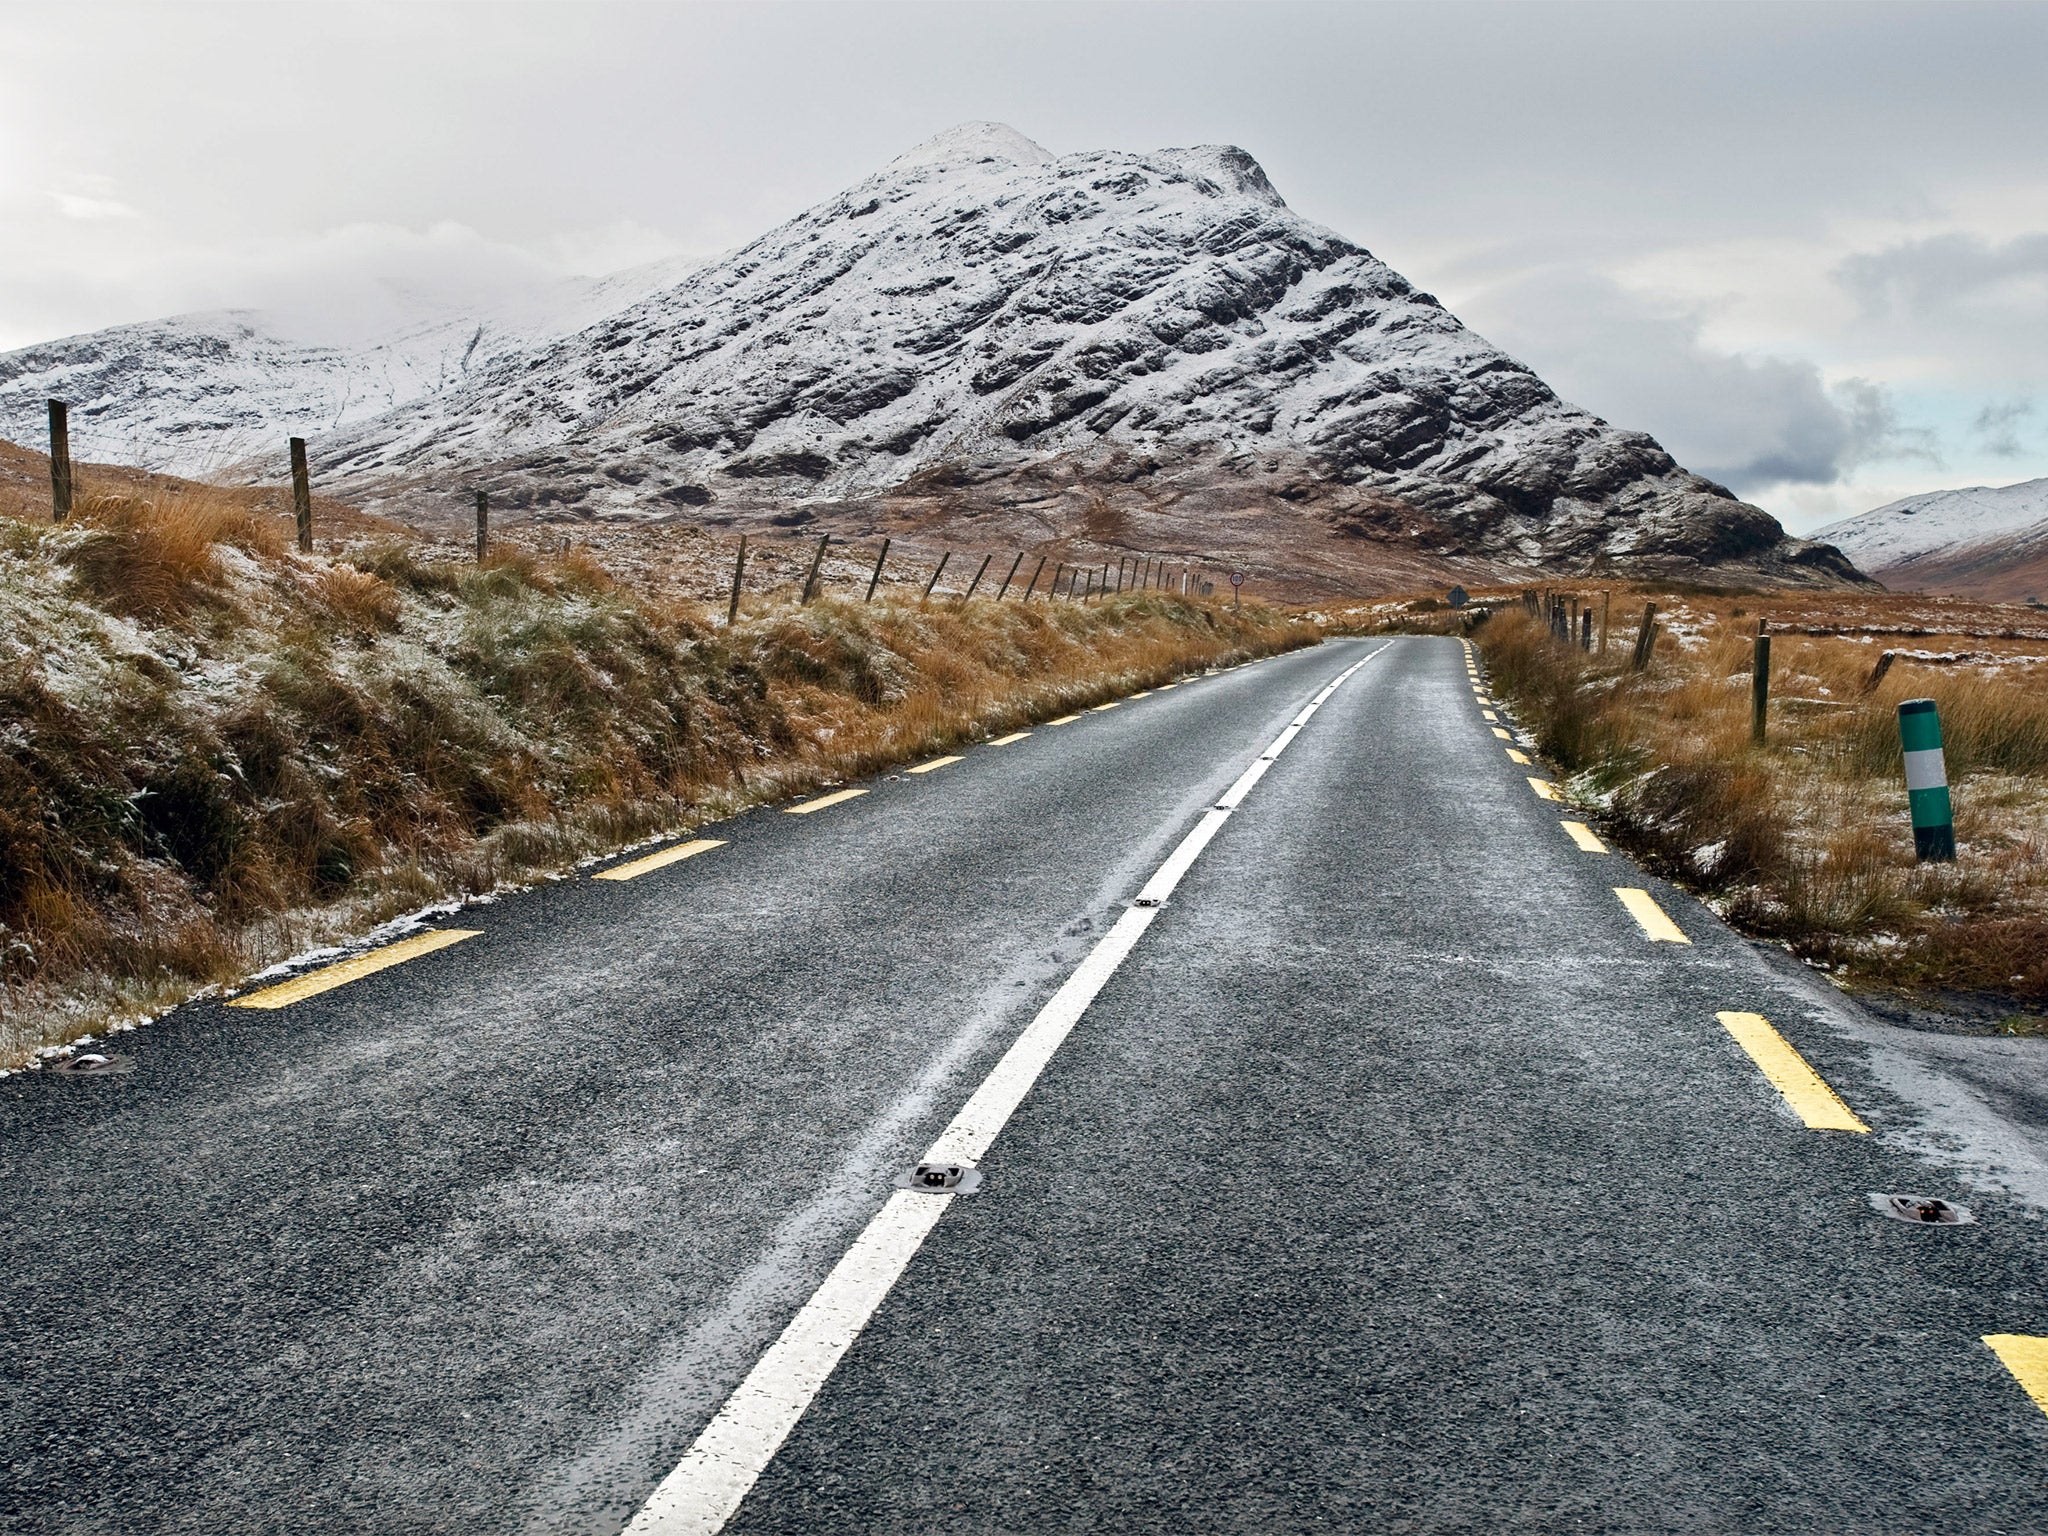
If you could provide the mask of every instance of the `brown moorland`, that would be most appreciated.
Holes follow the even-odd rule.
[[[1147,591],[1076,602],[992,598],[995,575],[964,600],[976,562],[923,599],[929,567],[905,563],[872,604],[861,601],[873,555],[827,559],[825,595],[805,607],[795,601],[816,541],[776,540],[753,561],[738,624],[722,623],[733,542],[688,527],[560,530],[537,525],[502,534],[481,563],[457,520],[440,540],[317,502],[318,553],[297,553],[283,492],[217,488],[86,465],[74,519],[50,526],[46,460],[16,449],[0,458],[0,704],[0,1067],[318,945],[343,941],[429,902],[490,891],[731,812],[933,753],[1211,666],[1313,642],[1320,630],[1298,614]]]
[[[1563,787],[1618,842],[1696,892],[1747,933],[1782,943],[1851,987],[1910,997],[1979,1017],[2001,1017],[2007,1031],[2038,1032],[2048,1000],[2048,613],[2022,607],[1896,593],[1725,593],[1637,588],[1614,592],[1610,641],[1591,655],[1552,638],[1545,623],[1511,602],[1475,630],[1493,690],[1510,705],[1563,779]],[[1938,702],[1960,855],[1954,863],[1915,863],[1904,785],[1896,706],[1918,696]],[[1754,640],[1760,618],[1772,632],[1772,686],[1766,744],[1750,741]],[[1660,627],[1649,668],[1635,673],[1629,659],[1645,601],[1658,604]],[[1873,687],[1871,678],[1886,650],[1895,658]],[[1598,612],[1602,594],[1577,593]]]

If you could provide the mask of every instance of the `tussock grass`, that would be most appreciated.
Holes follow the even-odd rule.
[[[222,493],[200,486],[179,486],[152,497],[129,494],[87,494],[74,506],[68,562],[82,588],[107,610],[125,616],[159,618],[180,614],[222,580],[221,549],[235,548],[254,555],[275,555],[282,550],[285,536],[274,520],[260,517]]]
[[[1767,746],[1749,740],[1755,609],[1731,594],[1666,594],[1659,602],[1671,626],[1644,675],[1627,670],[1634,615],[1603,658],[1554,642],[1541,621],[1509,607],[1477,630],[1492,681],[1581,799],[1598,808],[1609,834],[1667,874],[1703,891],[1734,922],[1866,986],[1998,993],[2048,1005],[2048,657],[2048,639],[2013,629],[1967,664],[1947,650],[1904,655],[1874,691],[1864,692],[1879,650],[1852,624],[1850,634],[1773,632],[1773,705]],[[1895,711],[1899,702],[1931,696],[1940,710],[1961,855],[1953,866],[1915,863]],[[1941,635],[1917,620],[1906,633],[1937,642]],[[1881,601],[1857,593],[1841,600],[1864,608]]]
[[[1241,614],[1151,593],[1090,604],[821,600],[804,609],[756,600],[730,631],[703,608],[623,586],[584,549],[544,554],[508,542],[483,563],[439,559],[396,536],[368,537],[341,555],[299,556],[286,518],[249,509],[246,496],[190,492],[94,498],[61,530],[15,521],[0,527],[0,1066],[134,1012],[147,1011],[443,897],[481,893],[642,839],[921,756],[1203,667],[1314,641],[1315,625],[1249,604]]]

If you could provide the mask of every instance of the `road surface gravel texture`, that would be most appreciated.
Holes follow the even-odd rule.
[[[630,1520],[1005,1050],[1209,807],[1327,683],[1368,654],[1230,816],[1086,1013],[810,1406],[725,1528],[736,1532],[2048,1532],[2048,1420],[1980,1336],[2047,1333],[2048,1046],[1888,1029],[1620,857],[1580,849],[1480,715],[1456,640],[1334,642],[1127,701],[798,817],[769,807],[701,831],[725,845],[625,882],[566,879],[451,918],[481,936],[271,1012],[198,1002],[119,1042],[137,1070],[98,1080],[35,1072],[0,1081],[0,1171],[7,1192],[0,1531],[40,1533],[616,1533]],[[1765,1015],[1873,1131],[1808,1130],[1715,1016]],[[1870,1191],[1927,1192],[1970,1205],[1977,1224],[1925,1230],[1879,1217]],[[1613,892],[1644,888],[1693,942],[1652,943]]]

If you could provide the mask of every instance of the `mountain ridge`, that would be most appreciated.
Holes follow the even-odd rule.
[[[1815,536],[1838,544],[1851,559],[1889,586],[2004,602],[2048,597],[2048,476],[2007,485],[1953,488],[1911,495],[1824,527]]]
[[[1002,124],[976,123],[940,135],[746,245],[582,329],[496,354],[444,388],[322,436],[313,446],[322,481],[376,509],[417,518],[440,517],[463,486],[482,483],[513,514],[546,518],[671,518],[860,531],[919,526],[1107,551],[1125,542],[1301,568],[1340,590],[1417,560],[1441,571],[1614,573],[1824,583],[1861,579],[1832,548],[1788,538],[1769,515],[1679,467],[1655,441],[1577,409],[1365,249],[1291,211],[1253,157],[1235,146],[1054,154]]]

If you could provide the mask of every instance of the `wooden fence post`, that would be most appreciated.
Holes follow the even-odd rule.
[[[63,402],[51,398],[48,402],[48,411],[53,507],[53,523],[61,524],[69,518],[73,506],[73,474],[68,433],[68,406]]]
[[[489,537],[489,509],[488,496],[486,490],[478,489],[475,493],[475,512],[476,516],[475,539],[476,562],[481,565],[487,557]]]
[[[992,552],[985,556],[961,601],[963,605],[972,597],[993,558]]]
[[[295,516],[297,528],[297,544],[300,551],[310,553],[313,548],[313,530],[309,475],[305,439],[296,436],[289,439]]]
[[[813,599],[823,558],[831,535],[827,534],[822,536],[816,550],[800,596],[800,606],[806,606]]]
[[[1656,604],[1652,601],[1645,604],[1640,628],[1636,640],[1631,664],[1632,670],[1642,671],[1647,668],[1653,651],[1656,633]]]
[[[1037,580],[1042,571],[1047,557],[1041,555],[1025,590],[1021,600],[1027,602],[1032,594]]]
[[[1054,580],[1049,587],[1049,600],[1056,599],[1059,595],[1059,586],[1060,580],[1066,568],[1063,562],[1056,564]]]
[[[747,551],[747,538],[743,533],[741,537],[735,567],[726,623],[729,629],[736,620],[737,610],[741,592],[743,575]]]
[[[950,550],[942,552],[942,557],[927,585],[921,602],[927,601],[932,594],[938,580],[950,558]]]
[[[998,602],[1002,601],[1007,592],[1008,587],[1012,582],[1024,556],[1024,552],[1020,550],[1012,566],[1001,584],[996,600]]]
[[[886,536],[878,556],[867,592],[865,601],[872,602],[890,547],[890,538]]]
[[[1760,745],[1766,743],[1767,731],[1771,643],[1766,620],[1759,619],[1755,641],[1752,698],[1752,712],[1751,733],[1753,742]]]
[[[1882,653],[1861,688],[1862,695],[1866,697],[1874,693],[1881,684],[1895,661],[1895,652],[1888,650]]]

